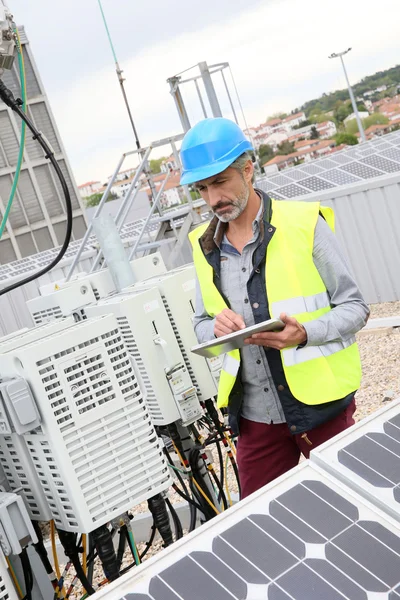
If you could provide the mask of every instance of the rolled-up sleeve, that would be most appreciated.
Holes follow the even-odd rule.
[[[315,230],[313,257],[314,262],[329,294],[332,310],[319,318],[303,324],[307,333],[307,345],[319,345],[336,340],[345,340],[354,335],[365,326],[369,316],[369,309],[352,275],[347,262],[334,234],[323,218],[319,216]]]
[[[196,289],[195,312],[193,319],[193,324],[196,336],[199,343],[203,343],[214,339],[214,330],[215,318],[211,318],[206,311],[204,305],[201,292],[200,285],[196,276]]]

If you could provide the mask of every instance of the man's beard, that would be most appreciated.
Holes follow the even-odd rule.
[[[242,214],[246,207],[249,199],[250,191],[248,187],[244,184],[243,190],[234,201],[226,202],[227,203],[222,202],[218,203],[213,209],[213,211],[221,222],[226,223],[232,221],[236,219]],[[218,209],[222,209],[228,207],[231,209],[229,211],[223,214],[218,214]]]

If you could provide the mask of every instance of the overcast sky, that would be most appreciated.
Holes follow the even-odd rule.
[[[256,125],[278,110],[288,111],[319,95],[345,86],[339,60],[328,60],[328,55],[351,46],[353,50],[346,58],[350,80],[354,83],[364,76],[400,63],[400,0],[381,0],[370,9],[368,0],[170,0],[101,0],[119,62],[124,71],[129,102],[142,145],[182,131],[173,100],[169,93],[167,78],[204,60],[210,63],[229,62],[235,79],[248,125]],[[78,185],[90,180],[104,180],[114,169],[121,154],[135,147],[133,136],[123,102],[97,0],[7,0],[17,23],[24,25]],[[201,117],[201,111],[191,83],[182,87],[192,125]],[[216,81],[224,116],[231,117],[220,77]],[[228,74],[226,78],[235,94]]]

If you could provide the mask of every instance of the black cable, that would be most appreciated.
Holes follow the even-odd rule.
[[[26,593],[24,599],[27,600],[32,600],[33,578],[30,561],[25,547],[19,555],[23,572]]]
[[[176,540],[181,539],[183,536],[183,531],[182,524],[178,515],[175,509],[169,499],[170,498],[166,498],[165,501],[168,508],[171,514],[174,524],[175,532],[175,536]]]
[[[91,532],[88,536],[88,545],[87,568],[87,577],[91,585],[93,581],[94,567],[94,561],[97,555],[95,548],[94,542]]]
[[[106,525],[103,525],[92,532],[93,539],[99,558],[100,558],[105,576],[110,581],[115,581],[119,576],[119,567],[113,544],[112,535]],[[86,586],[83,587],[87,590]]]
[[[218,413],[215,407],[215,405],[212,399],[205,400],[205,406],[208,413],[211,419],[213,420],[215,426],[223,441],[224,437],[224,430],[222,425],[219,420]],[[240,498],[241,489],[239,475],[236,461],[231,452],[230,453],[230,461],[236,477],[238,488]]]
[[[122,525],[119,531],[119,540],[117,554],[117,559],[118,567],[120,570],[122,562],[124,553],[125,552],[126,542],[129,536],[128,537],[127,525]]]
[[[38,141],[45,153],[45,158],[49,159],[56,172],[61,184],[64,193],[66,209],[67,219],[66,231],[64,241],[56,257],[45,267],[22,280],[16,282],[0,291],[1,296],[45,274],[57,265],[63,257],[68,247],[71,238],[73,217],[72,214],[72,207],[70,195],[63,173],[54,156],[54,153],[47,142],[36,128],[30,119],[21,109],[22,101],[19,99],[15,99],[11,91],[5,85],[0,79],[0,99],[15,112],[17,113],[34,135],[33,139]]]
[[[62,530],[57,528],[58,536],[64,550],[65,555],[69,558],[73,565],[78,578],[89,595],[93,595],[95,591],[84,572],[80,561],[79,554],[80,550],[77,545],[77,538],[75,533]]]
[[[211,503],[214,503],[212,497],[210,497],[210,492],[205,482],[199,466],[200,456],[200,448],[196,446],[190,450],[189,455],[189,463],[195,479],[197,483],[204,493],[209,499]],[[200,494],[202,510],[203,513],[208,520],[216,516],[216,514],[202,495]]]
[[[147,543],[143,552],[140,556],[140,557],[141,562],[144,556],[145,556],[152,545],[155,537],[156,531],[156,527],[153,520],[153,523],[151,530],[152,529],[150,537]]]
[[[193,498],[182,492],[176,484],[173,484],[172,487],[176,493],[182,497],[187,503],[193,506],[198,510],[202,511],[202,507],[199,502],[196,502]]]
[[[148,505],[154,519],[154,523],[160,534],[164,542],[164,546],[167,547],[173,543],[173,537],[169,519],[165,500],[161,493],[160,493],[148,499]]]
[[[224,510],[227,510],[228,506],[228,504],[225,493],[222,486],[222,483],[218,477],[214,469],[210,472],[216,484],[219,491],[219,496],[222,500],[224,508]]]
[[[191,503],[189,504],[190,514],[190,518],[189,533],[193,531],[196,527],[197,512],[197,508]]]
[[[53,587],[57,587],[58,582],[56,577],[54,573],[53,567],[49,559],[47,551],[45,546],[41,529],[37,521],[31,521],[32,525],[34,529],[38,539],[37,543],[33,544],[34,548],[40,559],[46,572],[49,576],[50,581]]]
[[[220,472],[220,476],[221,486],[223,490],[224,484],[224,470],[223,457],[221,448],[219,440],[216,441],[216,446],[218,455]],[[221,491],[218,496],[218,501],[222,500],[221,499]]]

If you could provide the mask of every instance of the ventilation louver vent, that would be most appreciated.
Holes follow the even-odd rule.
[[[32,313],[32,317],[35,324],[38,325],[50,320],[63,318],[62,312],[59,306],[55,306],[53,307]]]
[[[166,297],[162,294],[162,299],[177,341],[191,380],[196,389],[197,395],[201,398],[201,390],[194,373],[191,362],[178,330],[176,323],[173,317],[172,312],[168,304]]]
[[[127,318],[122,316],[118,316],[117,320],[119,324],[120,330],[123,336],[126,347],[131,355],[137,366],[147,393],[146,402],[150,416],[155,424],[163,422],[161,410],[152,385],[136,343],[134,337],[133,333],[129,325]]]

